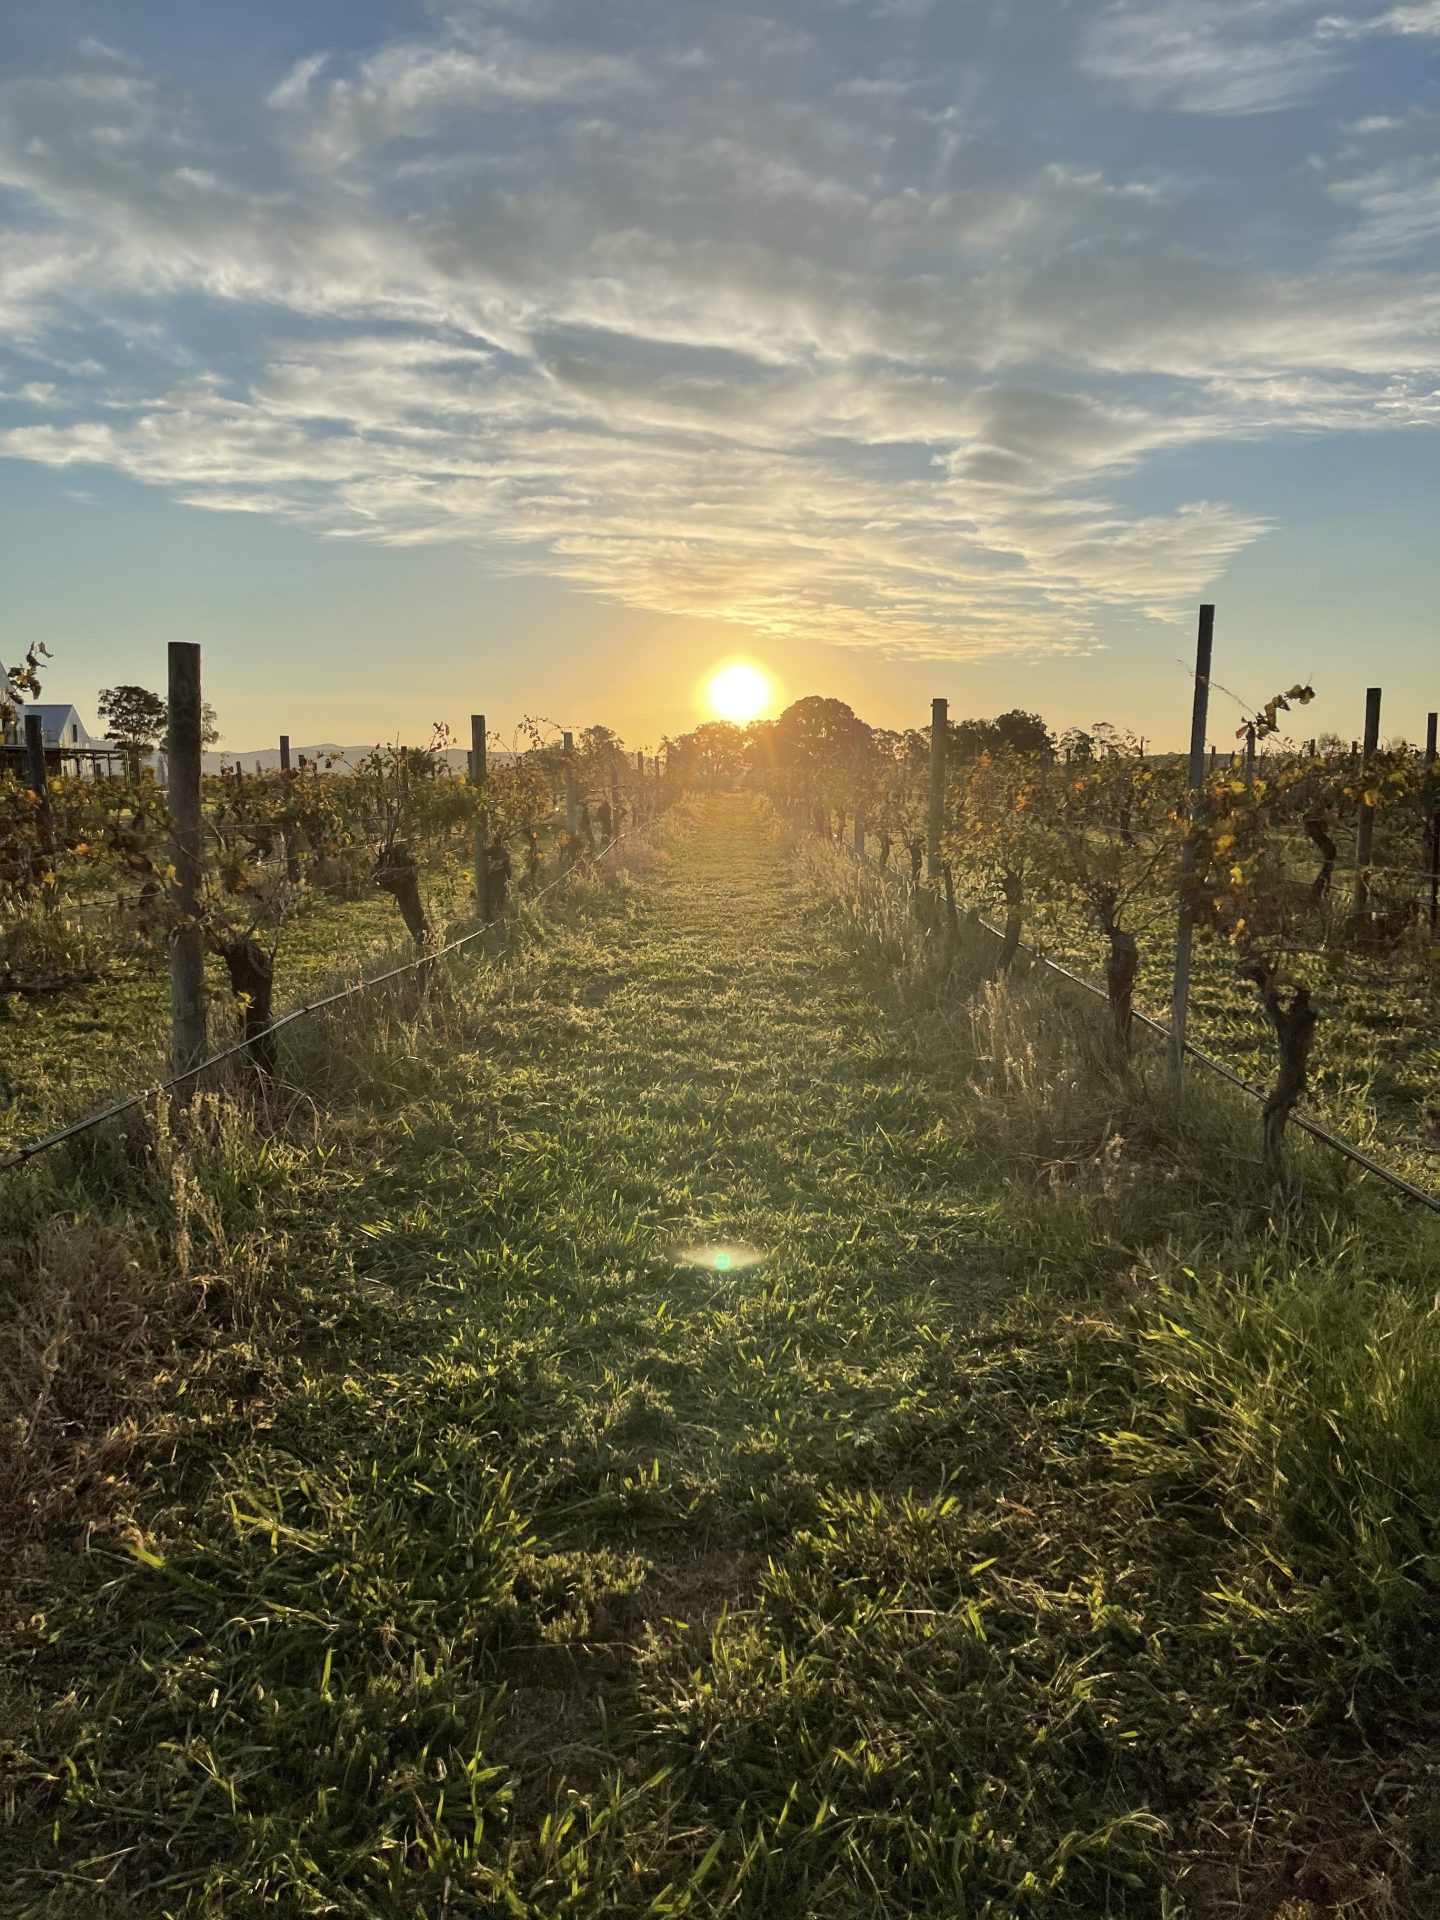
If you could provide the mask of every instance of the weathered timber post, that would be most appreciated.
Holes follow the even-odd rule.
[[[279,739],[280,771],[288,773],[291,769],[290,737],[286,734],[280,734]]]
[[[488,771],[487,745],[485,715],[471,714],[470,780],[479,797],[474,828],[473,851],[474,886],[477,919],[483,924],[490,916],[489,856],[485,794]]]
[[[948,740],[948,700],[936,697],[932,702],[929,798],[926,853],[927,857],[926,871],[928,880],[934,884],[941,879],[940,849],[944,814],[946,759]]]
[[[1356,872],[1353,901],[1356,916],[1362,916],[1368,912],[1370,887],[1369,870],[1373,856],[1375,809],[1362,796],[1356,839]],[[1382,689],[1378,687],[1367,688],[1362,769],[1370,765],[1378,749]]]
[[[1440,917],[1440,797],[1434,786],[1437,755],[1437,713],[1431,712],[1427,717],[1425,760],[1431,783],[1430,794],[1431,808],[1428,826],[1429,923],[1432,940],[1437,934],[1437,921]]]
[[[172,825],[171,861],[175,875],[172,892],[176,922],[170,942],[171,1038],[172,1076],[189,1074],[206,1055],[206,1025],[203,935],[200,916],[203,863],[203,839],[201,810],[202,716],[200,645],[173,641],[168,648],[168,725],[167,748],[168,802]],[[182,1103],[195,1091],[193,1077],[177,1093]]]
[[[1182,853],[1169,1050],[1169,1071],[1172,1094],[1178,1103],[1183,1094],[1184,1061],[1193,934],[1193,910],[1188,888],[1196,867],[1195,845],[1188,831]],[[1199,610],[1191,732],[1187,777],[1189,810],[1192,817],[1206,773],[1206,731],[1213,645],[1214,605],[1205,603]]]
[[[618,763],[613,763],[610,782],[611,841],[619,837],[622,807]]]
[[[1255,779],[1256,765],[1256,728],[1252,723],[1247,725],[1245,742],[1244,765],[1244,775],[1246,787],[1253,787]]]
[[[566,833],[572,841],[579,832],[579,806],[574,764],[574,745],[572,732],[564,731],[563,738]]]
[[[43,723],[40,714],[28,711],[24,717],[24,735],[26,752],[27,784],[36,797],[38,838],[43,870],[48,872],[52,866],[54,846],[53,816],[49,794],[44,745]]]

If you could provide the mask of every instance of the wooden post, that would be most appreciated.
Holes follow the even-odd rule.
[[[168,728],[167,749],[168,801],[172,824],[171,858],[175,874],[172,897],[177,922],[170,939],[171,1065],[174,1076],[189,1072],[206,1056],[206,1019],[203,934],[200,922],[203,845],[201,806],[201,649],[197,643],[171,642],[168,649]],[[176,1092],[182,1103],[195,1092],[193,1078]]]
[[[1429,771],[1431,783],[1431,809],[1428,828],[1429,908],[1429,924],[1432,940],[1436,936],[1437,922],[1440,918],[1440,796],[1436,793],[1434,784],[1437,755],[1437,712],[1430,712],[1427,717],[1425,765]]]
[[[572,732],[566,730],[563,734],[566,832],[572,838],[579,833],[579,807],[574,765],[574,745]]]
[[[1250,787],[1254,786],[1256,766],[1256,731],[1253,723],[1248,725],[1246,731],[1244,760],[1245,772],[1245,784]]]
[[[49,795],[42,719],[38,713],[26,712],[24,716],[24,736],[26,752],[27,784],[36,795],[38,837],[45,870],[50,870],[54,848],[53,818]]]
[[[286,734],[280,734],[279,739],[280,769],[283,773],[291,771],[290,737]]]
[[[621,812],[621,792],[617,761],[612,766],[610,785],[611,823],[611,834],[612,842],[619,837]]]
[[[1354,913],[1360,917],[1368,911],[1370,886],[1368,870],[1372,862],[1375,815],[1375,808],[1362,799],[1356,834],[1356,870],[1353,900]],[[1370,765],[1378,749],[1382,689],[1378,687],[1367,688],[1362,769]]]
[[[1217,749],[1213,744],[1209,749],[1209,770],[1213,774],[1216,765]]]
[[[1172,994],[1169,1063],[1171,1091],[1177,1103],[1183,1095],[1184,1061],[1194,920],[1187,886],[1195,871],[1196,859],[1193,841],[1187,832],[1182,854],[1174,981]],[[1213,646],[1214,605],[1206,604],[1200,607],[1187,781],[1192,814],[1206,775],[1206,732]]]
[[[854,853],[857,861],[864,861],[866,853],[866,829],[865,818],[862,812],[857,811],[854,822],[854,835],[853,839]]]
[[[948,740],[948,700],[936,697],[932,702],[929,801],[927,832],[927,880],[937,883],[941,876],[940,847],[944,815],[946,759]]]
[[[482,924],[489,919],[489,858],[486,809],[484,803],[484,790],[487,782],[488,764],[485,715],[471,714],[470,781],[481,797],[475,821],[473,849],[475,901],[477,918]]]

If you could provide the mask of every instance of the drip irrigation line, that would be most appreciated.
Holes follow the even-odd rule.
[[[1292,1113],[1289,1123],[1327,1145],[1406,1196],[1440,1214],[1440,1195],[1415,1184],[1345,1139],[1303,1113]],[[1268,1090],[1249,1081],[1187,1040],[1184,1049],[1186,1054],[1245,1093],[1262,1101],[1268,1099]],[[1106,990],[1077,972],[1020,941],[1018,950],[1098,998],[1109,1001]],[[1167,1041],[1171,1035],[1168,1026],[1137,1009],[1132,1014],[1133,1019]],[[911,886],[902,875],[875,869],[878,876],[909,892],[932,890],[927,887]],[[974,920],[992,937],[1003,938],[1003,933],[975,911]],[[848,852],[855,863],[870,866],[869,856]],[[937,905],[944,904],[936,894]]]
[[[0,1156],[0,1173],[12,1171],[43,1152],[78,1137],[111,1120],[135,1110],[158,1095],[178,1090],[218,1065],[254,1049],[255,1044],[303,1018],[410,973],[423,969],[473,943],[502,922],[503,910],[478,927],[441,948],[372,977],[360,980],[288,1012],[263,1029],[211,1055],[183,1072],[142,1089]],[[524,899],[534,905],[569,882],[582,868],[576,863]],[[642,830],[633,829],[612,839],[593,856],[596,862]]]

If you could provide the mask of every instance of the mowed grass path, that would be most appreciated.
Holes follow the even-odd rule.
[[[5,1688],[9,1820],[0,1820],[0,1911],[39,1915],[609,1915],[1170,1915],[1226,1912],[1222,1860],[1264,1795],[1304,1822],[1333,1795],[1296,1703],[1304,1674],[1271,1675],[1248,1612],[1217,1628],[1212,1588],[1235,1572],[1223,1520],[1190,1487],[1163,1513],[1136,1457],[1136,1360],[1102,1311],[1051,1299],[1032,1230],[1008,1229],[1004,1183],[932,1088],[926,1048],[878,998],[822,891],[743,798],[714,797],[638,882],[590,898],[543,949],[396,1051],[356,1054],[350,1104],[307,1137],[260,1147],[226,1131],[180,1196],[184,1231],[164,1270],[205,1339],[145,1396],[114,1504],[79,1554],[60,1526],[26,1550]],[[677,1265],[674,1250],[696,1242],[744,1242],[766,1256],[749,1270]],[[1275,1785],[1269,1744],[1293,1736],[1296,1780]],[[1103,1290],[1131,1259],[1116,1249],[1093,1283]]]

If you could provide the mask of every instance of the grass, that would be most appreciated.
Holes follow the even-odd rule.
[[[421,1003],[405,992],[288,1034],[297,1095],[257,1129],[236,1106],[206,1102],[184,1140],[156,1120],[11,1181],[0,1271],[8,1648],[0,1682],[0,1905],[26,1916],[465,1915],[1050,1916],[1391,1920],[1435,1911],[1440,1361],[1432,1227],[1307,1146],[1303,1213],[1270,1224],[1245,1107],[1198,1088],[1182,1129],[1144,1073],[1116,1075],[1097,1019],[1042,978],[985,986],[983,947],[936,952],[893,898],[838,860],[788,854],[749,801],[715,796],[672,831],[664,856],[524,921],[480,969],[457,968]],[[677,1264],[676,1249],[736,1242],[767,1255],[758,1267]]]
[[[87,960],[94,960],[97,980],[35,999],[0,995],[0,1037],[6,1041],[0,1075],[0,1152],[132,1089],[143,1077],[159,1078],[167,1063],[169,988],[163,944],[113,932],[106,938],[91,930],[83,936]],[[276,959],[276,1013],[303,1002],[310,988],[336,977],[338,955],[347,979],[411,956],[393,901],[372,891],[359,899],[313,897],[286,926]],[[217,1048],[237,1036],[239,1026],[228,1018],[232,998],[224,963],[212,953],[205,962],[211,1002],[211,1044]],[[426,890],[441,915],[457,910],[460,885],[446,875]]]
[[[1334,923],[1343,918],[1350,895],[1350,875],[1337,874],[1329,916],[1306,907],[1292,936],[1303,949],[1290,961],[1294,978],[1310,987],[1321,1016],[1309,1076],[1306,1110],[1422,1187],[1440,1188],[1440,952],[1422,919],[1386,947],[1366,951],[1342,936]],[[1240,978],[1232,949],[1202,932],[1195,949],[1189,1015],[1189,1038],[1253,1084],[1269,1085],[1275,1073],[1275,1045],[1252,986]],[[1174,962],[1174,913],[1161,901],[1136,926],[1142,956],[1135,1001],[1143,1012],[1167,1024]],[[1095,928],[1043,907],[1026,935],[1041,951],[1070,965],[1096,983],[1104,981],[1105,941]]]

